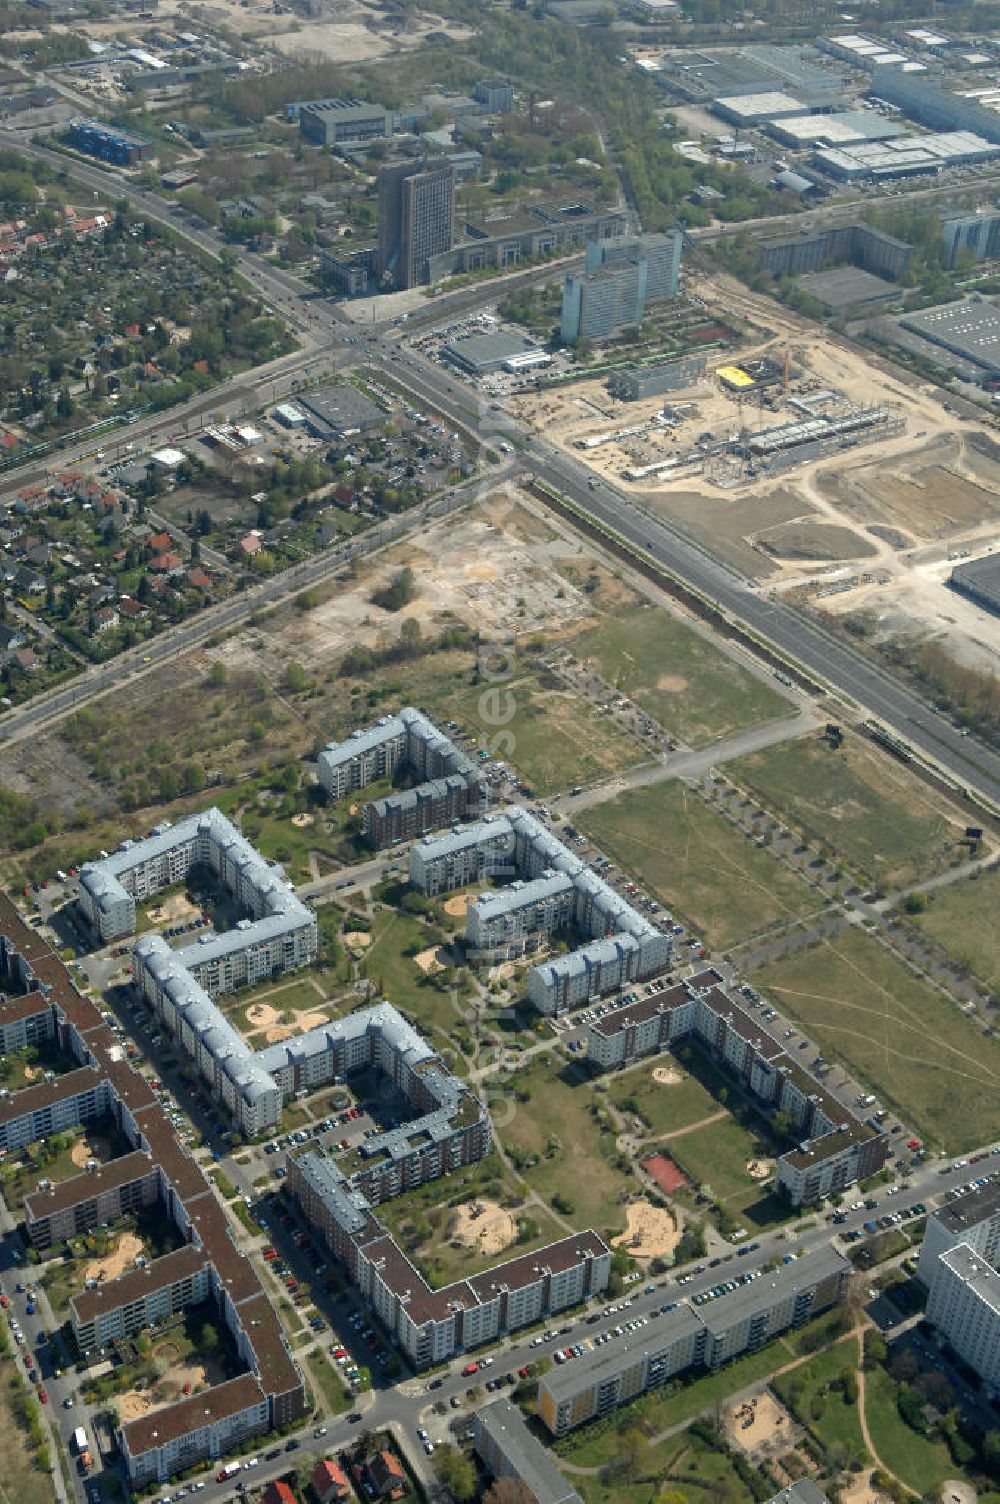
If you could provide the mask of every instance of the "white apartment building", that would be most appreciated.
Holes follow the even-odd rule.
[[[968,1243],[960,1243],[940,1254],[937,1259],[926,1310],[926,1318],[946,1340],[961,1360],[974,1370],[993,1395],[1000,1393],[1000,1272]]]
[[[550,936],[571,922],[575,905],[575,892],[572,880],[565,873],[551,872],[526,882],[519,880],[495,892],[481,895],[468,908],[466,918],[466,940],[470,948],[481,956],[494,961],[512,959],[523,954],[543,935]]]
[[[918,1263],[917,1275],[924,1285],[931,1287],[935,1275],[938,1261],[944,1253],[960,1244],[965,1244],[994,1267],[1000,1266],[1000,1180],[992,1180],[985,1185],[950,1200],[929,1215]]]
[[[505,816],[497,815],[455,829],[440,836],[427,835],[411,846],[409,854],[409,875],[412,886],[431,897],[502,874],[515,875],[513,829]]]

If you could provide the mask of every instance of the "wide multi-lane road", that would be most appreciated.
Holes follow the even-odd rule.
[[[541,439],[532,439],[522,452],[522,468],[568,496],[578,508],[640,548],[815,676],[885,723],[961,783],[1000,806],[1000,755],[974,737],[966,736],[918,694],[787,605],[758,594],[749,583],[661,519],[647,517],[630,498],[605,482],[592,491],[585,468]],[[296,277],[240,248],[236,252],[239,269],[265,295],[281,304],[282,312],[305,335],[310,347],[287,360],[280,374],[287,379],[316,360],[320,341],[344,360],[344,314],[325,300],[305,306],[314,291]],[[400,357],[397,329],[376,322],[366,342],[370,356],[391,377],[403,376],[411,389],[457,423],[469,428],[469,408],[476,395],[462,382],[411,351]],[[137,185],[43,147],[21,141],[15,132],[0,131],[0,141],[73,172],[73,176],[107,197],[114,193],[127,196],[134,207],[169,225],[202,250],[218,256],[220,246],[214,234],[184,222],[178,206]],[[71,704],[106,686],[110,666],[62,693]],[[469,306],[470,288],[434,304],[435,319],[442,322]],[[197,635],[197,622],[163,637],[155,655],[184,648],[186,634]],[[212,630],[232,625],[250,610],[245,597],[229,605]],[[0,726],[0,741],[32,717],[30,706]],[[480,425],[484,444],[497,436],[483,404]],[[288,589],[284,576],[270,583],[269,599],[278,599]],[[242,378],[241,387],[270,383],[274,375]],[[144,437],[164,430],[162,417],[158,429],[139,424],[134,431]],[[477,292],[487,302],[495,289],[485,283]],[[179,427],[185,412],[178,410],[172,426]],[[226,395],[220,390],[214,402],[219,406]]]
[[[772,600],[671,525],[646,513],[639,504],[605,481],[591,489],[592,475],[584,466],[540,437],[532,437],[519,456],[522,473],[539,478],[570,499],[580,511],[619,534],[717,605],[736,622],[751,629],[813,675],[886,724],[962,784],[1000,807],[1000,755],[977,739],[962,732],[917,693],[783,602]],[[417,395],[468,426],[469,388],[457,377],[412,352],[401,360],[397,351],[385,373],[406,383]],[[484,422],[495,415],[482,409],[479,426],[485,443],[495,436],[481,430]],[[383,352],[378,346],[373,357],[378,360]]]

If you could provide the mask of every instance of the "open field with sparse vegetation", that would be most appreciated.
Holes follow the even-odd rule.
[[[991,1141],[996,1133],[996,1103],[1000,1082],[1000,1042],[908,968],[875,939],[860,929],[850,929],[829,940],[765,965],[754,973],[754,983],[815,1040],[830,1059],[839,1059],[932,1144],[951,1154]]]
[[[568,645],[580,660],[590,660],[605,680],[638,704],[676,738],[692,746],[700,746],[749,724],[790,713],[789,702],[761,679],[730,657],[708,638],[663,609],[646,604],[620,614],[606,616],[600,624],[570,639]]]
[[[724,949],[775,924],[798,918],[819,907],[820,902],[807,884],[776,861],[773,855],[737,832],[685,784],[675,781],[629,791],[580,815],[578,825],[623,868],[634,875],[713,949]]]
[[[834,862],[843,862],[851,871],[890,890],[946,868],[959,852],[968,853],[957,845],[965,826],[953,814],[949,819],[944,800],[905,766],[865,740],[850,734],[839,749],[833,749],[823,737],[802,738],[741,759],[726,768],[727,777],[754,794],[766,808],[827,851]]]

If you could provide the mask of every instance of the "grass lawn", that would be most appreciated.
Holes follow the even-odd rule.
[[[524,1198],[523,1190],[495,1154],[485,1160],[450,1174],[445,1182],[438,1182],[407,1192],[381,1205],[379,1214],[402,1247],[435,1289],[468,1275],[493,1267],[500,1261],[545,1245],[564,1235],[563,1230],[548,1213],[536,1205],[522,1210],[515,1204]],[[453,1248],[447,1232],[455,1207],[480,1199],[493,1201],[507,1207],[515,1218],[526,1219],[528,1235],[499,1254],[485,1254],[467,1247]]]
[[[314,1396],[321,1406],[334,1415],[342,1413],[350,1408],[353,1402],[352,1397],[333,1366],[322,1352],[316,1351],[306,1360],[308,1369],[315,1381],[320,1393]]]
[[[449,690],[442,687],[434,698],[422,702],[441,719],[455,719],[465,732],[489,744],[500,731],[507,733],[496,755],[511,764],[535,793],[542,795],[563,791],[574,785],[603,781],[644,760],[642,747],[586,700],[563,690],[555,681],[544,686],[538,673],[524,672],[495,685],[455,683]],[[511,719],[503,719],[512,710]]]
[[[780,1376],[773,1382],[774,1391],[813,1432],[823,1447],[840,1456],[839,1449],[864,1463],[867,1453],[862,1436],[856,1404],[846,1403],[841,1389],[829,1390],[828,1385],[837,1380],[845,1369],[856,1370],[858,1361],[857,1340],[850,1336],[793,1371]]]
[[[813,735],[736,761],[725,770],[736,784],[745,787],[791,827],[827,847],[851,869],[890,889],[940,870],[949,864],[964,826],[946,818],[941,798],[933,793],[906,766],[863,739],[849,735],[840,750],[832,750],[825,740]]]
[[[713,1449],[699,1438],[685,1433],[651,1447],[641,1462],[633,1479],[625,1481],[616,1469],[597,1477],[567,1476],[587,1504],[647,1504],[658,1488],[679,1488],[690,1504],[751,1504],[754,1495],[741,1480],[723,1451]]]
[[[967,880],[942,887],[928,894],[929,908],[915,920],[921,931],[938,944],[961,965],[994,990],[1000,987],[1000,928],[996,921],[1000,908],[1000,871],[983,872],[974,880]]]
[[[610,1098],[619,1106],[630,1099],[637,1106],[652,1135],[660,1136],[696,1123],[721,1111],[720,1104],[700,1081],[685,1071],[671,1056],[660,1061],[655,1065],[616,1076],[609,1085]],[[674,1085],[661,1085],[653,1079],[653,1071],[665,1069],[676,1070],[683,1078]]]
[[[5,1438],[5,1451],[3,1497],[18,1504],[50,1504],[55,1494],[51,1470],[42,1467],[38,1449],[29,1440],[28,1427],[31,1414],[40,1412],[38,1401],[30,1396],[13,1356],[3,1356],[0,1360],[0,1420]]]
[[[595,1227],[603,1233],[617,1233],[624,1229],[625,1217],[618,1203],[637,1188],[633,1175],[618,1167],[614,1132],[605,1113],[605,1128],[592,1111],[601,1112],[599,1097],[590,1090],[578,1068],[569,1064],[556,1072],[550,1059],[538,1059],[508,1080],[516,1095],[511,1120],[497,1131],[502,1142],[528,1183],[549,1205],[555,1195],[566,1198],[561,1214],[577,1228]]]
[[[883,1464],[920,1495],[939,1489],[946,1478],[957,1477],[959,1471],[944,1443],[922,1436],[908,1426],[899,1415],[896,1402],[897,1386],[885,1369],[877,1368],[865,1375],[865,1409],[872,1444]]]
[[[647,604],[619,615],[609,615],[597,626],[571,639],[568,645],[579,659],[592,659],[603,677],[631,698],[673,734],[688,745],[699,746],[747,725],[789,713],[791,706],[781,695],[684,623],[662,609]]]
[[[838,1057],[933,1144],[953,1154],[991,1140],[996,1133],[996,1104],[1000,1083],[1000,1042],[914,975],[878,942],[862,930],[852,929],[834,939],[759,968],[753,980],[820,1045],[829,1058]]]
[[[438,946],[447,936],[432,922],[429,926],[421,918],[384,908],[374,915],[371,944],[362,954],[362,972],[377,983],[380,993],[413,1017],[418,1027],[431,1036],[437,1048],[444,1049],[455,1043],[471,1046],[471,1037],[466,1038],[461,1021],[452,1004],[450,991],[439,988],[433,974],[427,976],[415,962],[414,955]],[[469,994],[467,975],[456,980],[460,1000]]]
[[[751,1180],[746,1171],[746,1162],[768,1156],[768,1139],[752,1125],[745,1125],[727,1113],[723,1118],[675,1138],[664,1139],[664,1146],[686,1172],[703,1187],[710,1186],[715,1198],[725,1203],[734,1213],[760,1199],[763,1193],[760,1184]]]
[[[794,919],[816,909],[822,902],[804,882],[779,863],[774,856],[734,830],[722,816],[710,808],[685,784],[670,782],[630,791],[581,815],[578,824],[624,868],[638,877],[672,910],[682,916],[711,949],[724,949],[777,923]]]

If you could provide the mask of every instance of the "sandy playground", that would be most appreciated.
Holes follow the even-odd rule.
[[[167,896],[162,903],[147,909],[149,920],[155,925],[170,925],[187,921],[198,916],[202,911],[182,893],[176,893]]]
[[[413,956],[414,962],[423,974],[430,975],[443,970],[450,962],[449,952],[443,947],[431,947]]]
[[[132,1390],[125,1393],[119,1398],[119,1411],[121,1420],[125,1422],[141,1417],[160,1407],[173,1402],[186,1393],[193,1393],[221,1380],[222,1375],[212,1376],[206,1366],[199,1362],[177,1364],[168,1368],[161,1377],[147,1390]],[[176,1353],[176,1346],[166,1342],[164,1348],[173,1346]],[[162,1349],[157,1349],[158,1356]]]
[[[297,828],[308,828],[315,824],[315,816],[309,813],[304,812],[295,815],[291,817],[291,824]]]
[[[456,1209],[448,1227],[448,1238],[470,1248],[474,1248],[484,1255],[491,1256],[499,1254],[516,1240],[517,1228],[513,1215],[498,1204],[488,1201],[478,1200]]]
[[[683,1080],[683,1073],[676,1069],[668,1067],[656,1067],[652,1072],[652,1079],[657,1085],[670,1086],[678,1084]]]
[[[634,1258],[649,1259],[666,1256],[672,1253],[680,1238],[680,1229],[674,1215],[666,1209],[655,1207],[643,1198],[629,1203],[626,1209],[627,1230],[612,1240],[613,1245],[627,1248]]]
[[[84,1280],[93,1279],[109,1280],[117,1277],[133,1267],[135,1258],[144,1252],[144,1244],[138,1236],[130,1232],[125,1232],[118,1240],[116,1247],[109,1254],[90,1260],[84,1271]]]
[[[763,1181],[769,1179],[775,1172],[775,1161],[768,1159],[754,1159],[746,1162],[745,1168],[746,1172],[751,1179],[757,1181]]]
[[[70,1151],[70,1158],[73,1165],[82,1170],[86,1169],[88,1160],[95,1159],[101,1163],[105,1163],[112,1157],[107,1139],[99,1133],[85,1135],[74,1143]]]
[[[738,1406],[727,1408],[723,1417],[723,1423],[730,1441],[743,1452],[749,1453],[777,1442],[791,1444],[794,1427],[784,1408],[769,1391],[765,1391]]]
[[[362,952],[368,948],[372,942],[371,933],[364,931],[353,931],[344,933],[343,940],[348,949],[358,953]]]
[[[465,918],[469,906],[473,900],[474,895],[467,893],[455,894],[444,902],[443,908],[446,914],[452,917]]]
[[[264,1003],[258,1003],[249,1006],[247,1010],[247,1021],[255,1030],[263,1029],[267,1043],[274,1043],[319,1026],[328,1021],[325,1013],[316,1010],[296,1011],[293,1023],[288,1024],[280,1022],[282,1015],[271,1005]]]

